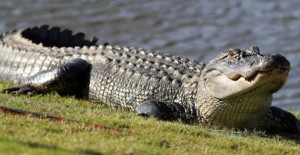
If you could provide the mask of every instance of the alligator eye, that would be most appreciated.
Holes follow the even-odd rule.
[[[231,49],[228,53],[229,56],[232,57],[235,55],[234,51],[231,51]]]
[[[241,51],[239,49],[235,48],[236,49],[230,49],[228,52],[228,56],[231,57],[235,58],[239,57]]]
[[[259,47],[255,46],[251,46],[249,49],[249,52],[253,55],[261,54],[260,53],[260,51]]]

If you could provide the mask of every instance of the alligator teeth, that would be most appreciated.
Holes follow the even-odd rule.
[[[256,73],[248,77],[245,77],[245,80],[250,82],[254,80],[257,76],[257,75],[263,73],[261,72],[256,72]]]
[[[245,79],[246,80],[250,82],[254,80],[257,76],[257,75],[261,74],[265,75],[276,74],[287,74],[289,71],[289,69],[280,68],[274,69],[266,71],[259,71],[254,74],[252,75],[254,76],[244,77]]]

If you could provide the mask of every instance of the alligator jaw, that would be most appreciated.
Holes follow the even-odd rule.
[[[290,68],[277,68],[273,69],[265,70],[263,71],[255,70],[250,73],[246,74],[242,75],[244,74],[231,74],[227,76],[230,79],[234,81],[236,81],[240,79],[241,78],[242,78],[249,82],[253,81],[260,75],[266,76],[268,75],[272,75],[272,74],[276,76],[280,75],[282,74],[287,76],[288,72],[289,72]]]
[[[237,76],[233,79],[222,73],[216,70],[207,73],[204,77],[207,92],[212,96],[216,98],[223,99],[228,99],[248,92],[262,85],[267,84],[267,83],[272,85],[268,86],[269,91],[264,91],[266,92],[273,93],[279,90],[285,83],[287,79],[288,75],[289,69],[277,68],[273,68],[275,69],[271,69],[268,71],[256,71],[255,74],[251,74],[251,76],[245,77],[241,75],[240,75],[236,78]]]

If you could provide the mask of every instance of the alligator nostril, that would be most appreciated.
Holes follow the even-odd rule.
[[[275,66],[283,68],[290,68],[290,62],[283,56],[279,54],[271,54],[267,59],[268,63],[269,63],[273,66]]]

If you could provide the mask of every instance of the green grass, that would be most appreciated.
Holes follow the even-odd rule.
[[[16,96],[5,94],[0,94],[0,105],[15,108],[77,120],[82,122],[62,121],[50,121],[46,119],[40,119],[30,116],[22,116],[0,112],[0,154],[296,154],[300,152],[300,135],[287,135],[265,136],[265,133],[256,132],[221,130],[203,127],[199,125],[186,125],[179,122],[167,122],[159,121],[149,118],[148,119],[139,117],[132,113],[126,112],[116,109],[112,109],[103,105],[94,104],[90,102],[81,100],[77,100],[71,97],[63,97],[53,94],[29,97],[25,96]],[[117,131],[98,128],[95,128],[93,124],[99,124],[122,129],[124,131]],[[4,83],[0,83],[0,90],[7,87],[10,84]],[[131,130],[135,131],[133,134],[127,133]],[[89,124],[81,123],[88,122]]]

